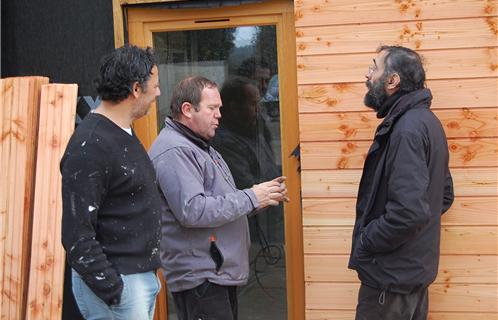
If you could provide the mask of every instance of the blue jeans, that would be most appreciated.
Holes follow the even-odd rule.
[[[76,271],[72,270],[72,291],[78,306],[83,317],[88,320],[153,320],[156,297],[160,289],[160,283],[155,273],[151,271],[150,272],[126,275],[121,275],[124,284],[120,304],[109,306],[93,293],[89,287],[84,282],[81,277]]]

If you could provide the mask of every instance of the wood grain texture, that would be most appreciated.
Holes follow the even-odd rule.
[[[62,295],[65,254],[61,242],[61,220],[62,216],[61,179],[59,171],[59,163],[69,139],[74,129],[77,95],[77,85],[71,84],[49,84],[42,86],[41,96],[35,190],[33,223],[36,227],[32,233],[32,250],[28,296],[27,314],[26,319],[60,319],[62,310]]]
[[[464,226],[481,225],[494,226],[498,226],[498,197],[456,197],[450,209],[443,215],[442,222],[442,226]],[[354,226],[356,198],[306,199],[302,200],[303,212],[303,225],[320,227],[327,226]]]
[[[302,169],[362,169],[366,155],[371,144],[369,141],[336,141],[334,142],[305,142],[301,143],[301,163]],[[448,146],[450,157],[449,165],[453,168],[460,167],[496,167],[498,163],[498,138],[483,138],[481,139],[452,139],[448,141]]]
[[[497,15],[497,5],[495,0],[465,0],[453,1],[409,0],[398,0],[394,1],[386,0],[379,0],[375,1],[365,0],[347,1],[349,0],[295,0],[295,18],[297,27],[306,26],[315,26],[345,24],[364,23],[434,19],[459,18],[466,17],[480,17],[484,16],[489,17]]]
[[[430,310],[433,312],[465,312],[472,311],[497,313],[498,289],[495,285],[474,284],[470,285],[464,284],[455,285],[439,284],[432,284],[429,289]],[[328,309],[337,310],[354,310],[356,306],[359,283],[307,283],[306,288],[306,308],[316,310]]]
[[[446,226],[441,228],[441,254],[463,254],[467,255],[482,254],[496,255],[498,244],[498,228],[495,226]],[[351,227],[303,227],[304,249],[305,254],[350,254],[352,229]]]
[[[496,320],[498,317],[498,313],[491,313],[467,312],[463,313],[439,312],[433,312],[429,312],[428,320]],[[350,320],[354,319],[355,315],[354,311],[326,310],[306,310],[306,320]]]
[[[489,48],[461,49],[429,51],[420,51],[425,63],[426,76],[428,80],[441,79],[464,78],[498,77],[498,66],[497,62],[498,56],[496,47]],[[320,84],[333,83],[356,82],[364,81],[368,68],[376,54],[369,53],[365,54],[331,55],[297,56],[298,84]]]
[[[361,170],[335,170],[331,171],[319,170],[305,170],[301,172],[302,186],[302,193],[304,198],[310,197],[323,198],[335,198],[356,197],[361,174]],[[466,169],[460,168],[450,170],[453,178],[454,190],[456,197],[465,196],[498,196],[498,186],[497,182],[498,178],[495,168],[468,168]]]
[[[432,92],[433,98],[431,109],[450,108],[461,108],[498,107],[498,78],[482,78],[480,79],[461,79],[439,80],[431,80],[427,82],[427,86]],[[298,87],[299,103],[299,113],[330,112],[364,111],[374,112],[363,105],[363,100],[367,89],[364,82],[365,78],[362,78],[360,83],[341,83],[318,85],[301,85]]]
[[[36,138],[38,127],[38,119],[41,85],[49,82],[49,78],[41,77],[19,77],[13,78],[0,79],[0,165],[2,172],[0,199],[0,288],[1,292],[0,305],[0,319],[20,319],[24,317],[24,307],[26,300],[26,295],[30,250],[30,237],[32,217],[36,150]]]
[[[366,92],[365,73],[379,45],[403,45],[417,50],[424,58],[428,86],[434,96],[431,108],[439,118],[449,139],[450,163],[457,197],[452,207],[443,217],[440,272],[431,290],[429,320],[498,320],[498,226],[498,191],[497,180],[498,154],[498,3],[494,0],[431,1],[427,0],[357,0],[295,0],[295,7],[301,154],[306,295],[306,319],[317,320],[333,319],[345,320],[354,318],[358,284],[356,274],[346,268],[355,213],[355,200],[364,159],[379,121],[373,112],[364,106],[363,99]]]
[[[464,255],[452,256],[454,255],[443,255],[440,257],[439,270],[435,283],[446,284],[450,285],[457,284],[491,284],[496,283],[498,276],[498,260],[496,256]],[[305,255],[305,280],[311,282],[355,282],[359,280],[355,271],[347,268],[349,255]]]
[[[306,27],[296,28],[296,40],[297,54],[303,56],[308,55],[345,54],[369,52],[373,53],[379,45],[401,45],[415,50],[488,47],[490,43],[497,42],[497,35],[494,29],[489,26],[490,17],[477,17],[479,18],[440,20],[396,22],[390,23],[342,25],[332,26]]]
[[[345,113],[317,114],[300,114],[300,133],[301,141],[323,141],[346,140],[365,140],[372,141],[375,131],[381,120],[376,118],[375,113],[369,112],[343,112]],[[453,109],[435,110],[434,113],[443,125],[447,138],[471,138],[498,137],[498,108],[462,108],[460,109]]]

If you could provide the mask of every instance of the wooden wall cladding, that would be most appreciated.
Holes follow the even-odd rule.
[[[431,320],[496,320],[496,313],[465,313],[443,312],[431,312],[428,319]],[[352,320],[355,316],[355,311],[318,310],[307,310],[306,315],[306,320]]]
[[[488,48],[450,49],[419,52],[423,55],[426,72],[427,80],[442,79],[467,78],[498,77],[498,51],[496,47]],[[361,82],[365,80],[365,75],[372,60],[376,56],[371,53],[366,53],[335,56],[324,55],[304,56],[297,56],[298,81],[298,85],[305,84],[335,83],[352,82]],[[375,47],[370,50],[374,51]]]
[[[498,11],[496,1],[492,0],[470,0],[448,1],[418,0],[379,0],[375,1],[365,0],[358,0],[354,1],[344,0],[295,0],[295,11],[296,27],[309,26],[317,26],[383,22],[400,21],[406,21],[428,19],[446,19],[476,17],[489,17],[496,16]]]
[[[361,176],[361,170],[335,170],[331,171],[323,170],[308,170],[302,172],[302,193],[305,198],[311,197],[324,198],[333,198],[356,197],[359,183]],[[498,196],[498,176],[496,173],[496,168],[455,168],[451,170],[454,186],[454,192],[457,197],[466,196]]]
[[[429,80],[426,85],[432,92],[433,98],[431,109],[468,108],[494,107],[498,106],[498,97],[497,93],[498,83],[498,78],[480,78],[478,79],[460,79],[438,80]],[[340,83],[316,85],[303,85],[299,86],[299,113],[331,112],[372,111],[364,106],[363,99],[367,89],[364,82],[365,78],[362,78],[360,83]]]
[[[303,142],[301,145],[302,162],[301,166],[303,170],[310,169],[362,169],[366,155],[371,144],[371,141],[326,141],[324,142]],[[453,138],[448,140],[448,147],[450,154],[450,166],[454,168],[463,167],[495,167],[497,164],[498,144],[496,138],[478,138],[474,139],[464,138]]]
[[[376,116],[375,112],[345,112],[341,113],[307,114],[300,114],[300,127],[301,141],[319,141],[342,140],[372,140],[376,129],[381,121]],[[434,112],[441,122],[446,133],[447,138],[479,138],[492,137],[496,139],[498,132],[498,108],[463,108],[459,109],[453,109],[435,110]]]
[[[59,171],[59,163],[69,139],[74,129],[77,95],[77,84],[49,84],[42,86],[41,96],[38,140],[33,225],[37,227],[32,230],[32,250],[28,296],[27,314],[26,319],[61,319],[62,301],[63,277],[65,256],[61,241],[61,222],[62,216],[61,179]]]
[[[444,226],[441,231],[441,254],[454,254],[461,255],[476,254],[491,255],[496,254],[498,247],[497,237],[498,233],[496,226]],[[303,237],[304,239],[304,250],[305,254],[350,254],[352,227],[308,227],[304,229]]]
[[[452,313],[461,312],[466,313],[470,311],[486,313],[495,313],[491,319],[496,319],[497,306],[496,302],[497,288],[492,284],[472,284],[474,285],[462,284],[449,285],[443,284],[432,284],[429,296],[431,313],[438,312],[443,312]],[[359,283],[321,283],[313,282],[306,284],[306,293],[307,301],[306,308],[312,310],[330,309],[337,310],[355,310],[357,293],[359,287]],[[469,319],[464,317],[461,319]]]
[[[365,75],[379,45],[402,45],[416,50],[422,55],[427,73],[427,86],[433,94],[431,109],[440,120],[447,135],[451,170],[454,180],[456,198],[452,207],[442,218],[441,260],[438,277],[430,289],[430,320],[495,320],[498,315],[498,61],[498,4],[496,0],[466,0],[444,1],[412,0],[357,0],[295,0],[299,111],[300,122],[302,194],[306,295],[306,319],[316,320],[335,319],[342,320],[353,319],[359,283],[355,272],[347,269],[355,211],[356,196],[364,160],[379,121],[373,112],[362,104],[366,92]]]
[[[23,307],[25,303],[28,275],[31,224],[32,220],[32,201],[34,194],[34,183],[36,144],[36,134],[38,127],[38,121],[40,90],[41,85],[49,83],[49,79],[44,77],[20,77],[0,79],[0,165],[2,172],[0,199],[0,286],[1,293],[0,304],[0,319],[23,319]]]
[[[305,56],[310,55],[316,55],[371,52],[377,48],[379,44],[388,43],[403,45],[418,50],[457,48],[467,48],[486,47],[496,39],[496,17],[476,18],[401,22],[370,24],[356,24],[350,25],[297,28],[297,54]],[[359,34],[362,38],[359,42]]]
[[[452,256],[454,255],[442,255],[440,260],[439,271],[438,275],[434,283],[443,284],[470,284],[474,283],[485,284],[493,283],[498,278],[498,261],[494,256],[478,255]],[[349,255],[321,255],[307,255],[305,261],[305,277],[306,281],[315,282],[356,282],[357,276],[355,271],[346,268],[349,259]]]
[[[349,198],[308,198],[303,200],[303,225],[307,227],[334,226],[348,226],[352,227],[354,223],[356,199],[353,197]],[[457,197],[449,210],[442,218],[442,226],[478,226],[483,225],[490,226],[494,226],[498,224],[498,197]]]

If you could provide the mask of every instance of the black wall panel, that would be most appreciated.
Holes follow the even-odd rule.
[[[84,117],[96,100],[96,93],[93,86],[93,80],[96,76],[101,57],[114,48],[114,38],[112,8],[112,0],[1,0],[1,77],[37,75],[48,76],[53,83],[77,83],[79,88],[78,112],[79,116]],[[70,271],[66,264],[63,309],[63,319],[72,320],[82,319],[72,296],[70,284]]]
[[[43,1],[23,0],[1,0],[1,77],[37,75],[48,76],[53,83],[77,83],[79,87],[78,114],[83,117],[89,109],[88,102],[96,101],[96,93],[93,86],[93,80],[96,76],[101,57],[114,48],[114,38],[112,8],[112,0],[47,0]]]

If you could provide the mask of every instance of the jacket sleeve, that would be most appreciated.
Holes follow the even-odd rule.
[[[444,196],[443,201],[442,214],[444,214],[451,206],[454,200],[453,183],[451,174],[449,170],[449,168],[447,168],[445,182]]]
[[[62,243],[66,251],[69,264],[82,278],[85,283],[96,295],[109,305],[118,304],[120,300],[123,284],[120,276],[108,260],[101,245],[96,239],[96,231],[98,213],[106,193],[107,183],[111,170],[105,160],[105,152],[94,144],[84,142],[81,146],[78,146],[67,152],[61,162],[63,211],[62,218]]]
[[[205,188],[204,173],[202,159],[196,159],[195,155],[187,148],[176,147],[167,151],[153,160],[157,175],[159,184],[169,206],[181,225],[190,228],[201,228],[218,227],[233,221],[252,212],[258,206],[258,202],[253,191],[249,189],[239,190],[222,195],[210,195]]]
[[[405,132],[391,138],[390,145],[386,160],[387,190],[387,202],[385,208],[385,213],[364,227],[361,233],[361,240],[362,248],[368,252],[372,253],[389,252],[400,246],[417,233],[420,228],[429,222],[431,216],[427,191],[429,183],[429,173],[426,163],[425,148],[421,137],[411,133]]]

